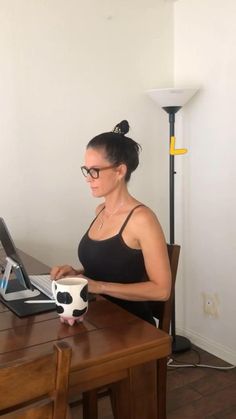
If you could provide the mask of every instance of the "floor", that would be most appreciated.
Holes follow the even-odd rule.
[[[167,391],[167,419],[199,419],[203,418],[208,419],[236,419],[236,368],[229,370],[219,370],[207,368],[196,368],[172,368],[168,370]],[[197,363],[209,365],[226,366],[225,362],[202,350],[196,347],[192,350],[173,357],[178,361],[183,361],[187,363]]]
[[[219,370],[208,368],[181,368],[174,368],[168,367],[167,390],[167,419],[236,419],[236,369],[226,370]],[[228,366],[225,362],[206,352],[194,346],[192,350],[181,354],[173,355],[174,363],[180,365],[181,361],[187,364],[202,364],[220,366]],[[99,400],[99,419],[113,419],[109,398],[103,398]],[[82,419],[82,412],[80,406],[75,406],[72,411],[73,419]]]

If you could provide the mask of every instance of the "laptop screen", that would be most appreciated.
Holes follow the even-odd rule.
[[[2,244],[4,250],[6,254],[6,256],[10,257],[13,261],[17,263],[21,269],[21,270],[24,280],[26,288],[31,289],[32,289],[32,286],[29,278],[23,264],[21,259],[20,258],[16,248],[8,230],[3,218],[0,217],[0,240]]]

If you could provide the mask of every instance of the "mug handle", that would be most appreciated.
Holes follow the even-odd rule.
[[[53,280],[52,283],[52,291],[54,299],[56,300],[56,281]]]

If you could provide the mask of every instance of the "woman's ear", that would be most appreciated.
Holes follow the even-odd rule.
[[[118,175],[119,173],[119,178],[120,180],[124,179],[127,172],[127,167],[126,165],[122,163],[123,164],[121,164],[117,167]]]

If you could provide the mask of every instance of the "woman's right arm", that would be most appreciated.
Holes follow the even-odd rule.
[[[81,274],[83,274],[84,270],[82,268],[77,270],[72,267],[73,266],[67,265],[63,265],[61,266],[57,266],[53,267],[50,273],[52,279],[57,280],[64,277],[69,276],[77,276]]]

